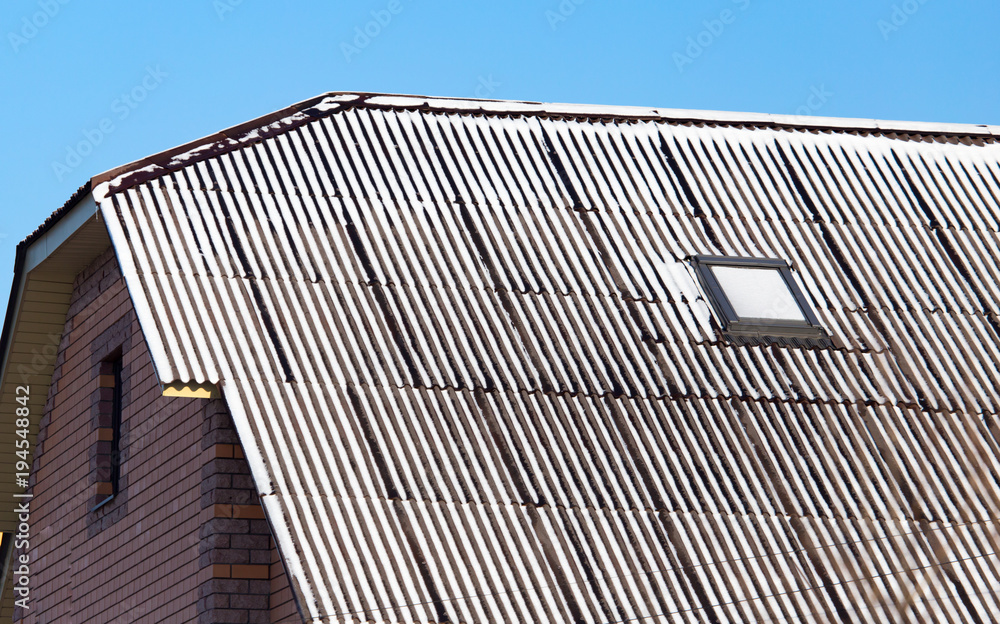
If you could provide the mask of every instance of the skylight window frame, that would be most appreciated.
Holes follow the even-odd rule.
[[[691,257],[692,264],[713,308],[722,322],[724,335],[731,339],[749,338],[760,339],[787,339],[807,341],[826,341],[829,337],[798,284],[787,261],[778,259],[698,255]],[[741,317],[735,310],[713,270],[716,266],[772,270],[779,273],[805,320]]]

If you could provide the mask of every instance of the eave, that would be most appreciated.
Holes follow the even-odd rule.
[[[31,465],[37,452],[36,441],[39,421],[45,410],[64,330],[75,278],[79,272],[112,244],[88,184],[75,194],[71,200],[17,247],[14,281],[0,344],[2,360],[0,387],[0,438],[10,441],[10,458],[0,464],[0,531],[10,531],[16,529],[15,496],[26,489],[17,483],[17,457],[13,455],[14,441],[18,439],[17,409],[23,406],[16,401],[18,386],[29,387],[29,436],[31,455],[27,460]]]

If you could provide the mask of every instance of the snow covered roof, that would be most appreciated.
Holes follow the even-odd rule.
[[[1000,300],[1000,149],[997,128],[353,94],[331,94],[95,178],[93,192],[110,232],[162,384],[217,387],[232,412],[299,603],[308,621],[607,622],[952,621],[984,621],[995,611],[1000,565],[995,548],[1000,485],[995,419],[1000,401],[997,305]],[[786,259],[831,342],[727,341],[688,259],[700,255]]]

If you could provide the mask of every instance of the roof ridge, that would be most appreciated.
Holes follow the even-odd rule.
[[[940,122],[926,122],[758,113],[652,107],[537,102],[533,101],[499,100],[409,95],[333,92],[325,95],[340,97],[351,95],[360,96],[358,102],[370,107],[387,108],[419,108],[461,113],[517,113],[550,116],[645,119],[679,123],[713,122],[728,125],[743,125],[888,133],[1000,137],[1000,127],[986,124],[964,124]]]
[[[98,202],[109,192],[121,190],[203,159],[231,151],[289,131],[315,119],[353,108],[385,110],[409,110],[466,115],[519,115],[552,118],[648,121],[676,124],[713,124],[790,130],[821,131],[915,137],[942,137],[999,140],[1000,126],[982,125],[891,121],[656,108],[628,106],[546,103],[529,101],[499,100],[360,92],[328,92],[190,142],[162,151],[94,176],[91,180]]]

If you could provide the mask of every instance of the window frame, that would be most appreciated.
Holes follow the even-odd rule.
[[[791,264],[781,259],[697,255],[690,258],[704,290],[723,324],[723,332],[730,338],[744,337],[755,338],[766,337],[811,340],[824,340],[829,338],[793,275]],[[752,269],[777,270],[806,320],[742,317],[738,315],[712,269],[717,266],[723,266]]]
[[[111,389],[111,397],[109,413],[100,411],[99,417],[102,421],[95,423],[98,432],[103,431],[110,435],[110,439],[104,438],[99,432],[97,441],[92,449],[92,461],[96,461],[97,468],[92,478],[97,489],[95,493],[95,502],[90,511],[95,512],[114,500],[121,494],[122,434],[122,422],[124,406],[124,356],[120,349],[100,363],[98,372],[101,390]],[[108,452],[102,452],[101,441],[108,442]],[[102,493],[100,487],[110,485],[110,492]],[[107,480],[102,480],[101,471],[107,469]],[[103,378],[111,377],[109,386]],[[97,404],[99,411],[101,402]]]
[[[121,462],[121,429],[124,403],[123,388],[123,373],[124,365],[123,358],[120,354],[112,363],[112,373],[114,377],[114,388],[112,404],[112,416],[111,467],[110,478],[113,490],[111,498],[120,493]]]

